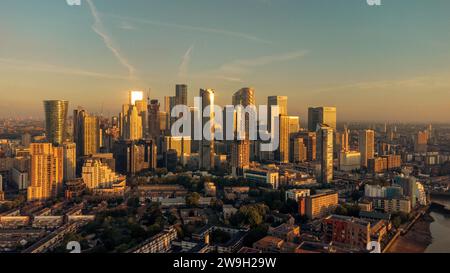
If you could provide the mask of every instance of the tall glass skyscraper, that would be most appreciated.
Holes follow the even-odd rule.
[[[51,100],[47,101],[44,101],[45,117],[46,129],[46,133],[47,139],[50,143],[59,145],[63,143],[66,137],[67,119],[68,105],[68,101],[60,100]]]
[[[176,97],[175,101],[176,105],[186,105],[187,107],[188,99],[188,86],[184,84],[180,84],[176,85]]]

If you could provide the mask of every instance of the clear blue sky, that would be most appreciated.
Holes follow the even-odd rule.
[[[73,107],[81,105],[93,112],[99,112],[103,108],[105,114],[116,114],[127,97],[127,89],[152,89],[152,96],[159,99],[174,92],[175,83],[188,83],[191,98],[203,87],[216,89],[220,105],[230,103],[232,92],[249,85],[257,89],[257,103],[264,103],[268,95],[289,95],[289,112],[306,119],[307,106],[325,105],[337,106],[339,120],[450,121],[450,0],[382,0],[382,7],[369,7],[364,0],[104,0],[82,0],[81,7],[69,7],[64,0],[2,0],[0,12],[0,92],[3,96],[0,102],[0,117],[23,116],[42,116],[42,99],[68,99]]]

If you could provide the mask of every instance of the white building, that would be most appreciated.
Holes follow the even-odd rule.
[[[16,169],[17,168],[12,168],[12,172],[11,173],[12,177],[12,181],[16,184],[19,191],[25,190],[28,188],[29,184],[29,176],[28,172],[22,172]]]
[[[245,178],[251,181],[270,184],[274,189],[278,189],[279,185],[279,173],[276,171],[267,170],[261,169],[245,169],[244,172],[244,178]]]

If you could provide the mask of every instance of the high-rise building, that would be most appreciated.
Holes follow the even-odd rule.
[[[177,84],[176,87],[176,105],[183,105],[187,106],[188,102],[188,86],[184,84]]]
[[[359,150],[361,154],[361,166],[366,167],[368,167],[368,160],[373,159],[374,159],[375,155],[375,132],[372,130],[363,130],[359,132]]]
[[[288,114],[288,97],[286,96],[269,96],[268,99],[268,124],[267,126],[270,131],[271,129],[271,121],[272,111],[271,107],[274,106],[278,106],[280,116],[287,116]]]
[[[416,153],[426,153],[428,149],[429,133],[429,131],[425,130],[426,131],[422,131],[418,132],[415,142],[414,149]]]
[[[164,112],[169,113],[170,113],[171,109],[170,101],[171,97],[169,96],[164,96]]]
[[[316,131],[318,126],[324,124],[332,128],[332,129],[336,131],[336,119],[337,121],[336,114],[336,108],[334,107],[317,107],[315,108],[311,107],[308,111],[308,130],[312,132]]]
[[[318,128],[317,135],[317,158],[320,162],[321,169],[320,174],[320,181],[323,183],[328,183],[332,182],[334,173],[334,168],[333,170],[334,164],[333,159],[334,131],[330,126],[323,125]]]
[[[78,110],[74,110],[73,119],[73,133],[74,141],[77,146],[77,156],[86,156],[97,153],[100,147],[100,122],[98,117],[89,115],[86,111],[81,109],[76,109]]]
[[[307,161],[316,161],[317,157],[317,133],[315,132],[301,132],[297,134],[298,136],[299,137],[303,139],[303,143],[304,143],[307,149]]]
[[[139,100],[135,102],[135,105],[139,116],[141,120],[142,136],[143,137],[149,136],[148,135],[148,102],[145,100]]]
[[[170,150],[175,150],[179,159],[179,161],[183,163],[183,164],[187,162],[186,158],[190,157],[191,151],[191,138],[189,137],[180,137],[166,136],[164,139],[163,148],[162,153],[166,153]]]
[[[123,120],[122,124],[123,124],[122,138],[125,140],[138,140],[143,138],[142,119],[138,110],[136,106],[134,105],[124,105],[122,114]]]
[[[70,181],[75,179],[76,177],[76,144],[74,143],[69,143],[67,142],[63,144],[63,158],[64,156],[63,165],[64,163],[63,169],[63,173],[64,173],[63,177],[64,181]]]
[[[245,135],[244,140],[237,140],[233,141],[232,145],[231,158],[231,162],[232,172],[235,176],[243,174],[243,169],[248,167],[250,163],[250,148],[251,144],[249,132],[250,124],[250,119],[247,113],[245,119]],[[239,106],[246,107],[255,105],[255,90],[252,88],[242,88],[234,94],[232,98],[232,102],[234,106]]]
[[[204,113],[202,120],[202,126],[204,133],[207,129],[210,136],[210,140],[206,139],[204,134],[200,143],[200,168],[202,169],[209,170],[214,169],[215,149],[214,135],[215,133],[215,125],[214,121],[215,117],[214,109],[215,97],[215,91],[212,89],[200,89],[200,96],[202,99],[202,106],[201,112]],[[205,108],[210,106],[209,115],[205,117]],[[209,126],[209,129],[205,128]]]
[[[153,170],[156,168],[157,156],[157,148],[155,142],[152,140],[141,140],[137,141],[125,140],[115,142],[113,151],[116,164],[116,171],[123,174],[129,174],[133,175],[139,172],[146,170]]]
[[[44,101],[45,117],[46,136],[48,141],[53,144],[61,144],[65,141],[66,135],[67,123],[68,101],[60,100],[50,100],[48,101]]]
[[[290,145],[289,147],[290,141],[290,125],[289,127],[290,117],[288,116],[280,115],[279,118],[280,131],[279,132],[279,147],[275,154],[275,160],[276,160],[282,163],[287,163],[289,162],[290,154]]]
[[[148,108],[148,119],[149,137],[153,139],[157,139],[161,134],[161,122],[160,105],[158,101],[159,100],[152,100],[149,105]]]
[[[143,101],[144,99],[144,93],[141,91],[130,91],[129,94],[129,104],[132,105],[136,105],[136,102],[139,101]]]
[[[290,137],[289,139],[290,129],[290,119],[288,115],[287,117],[288,111],[288,100],[287,96],[268,96],[268,128],[270,132],[272,129],[272,106],[278,106],[279,112],[279,116],[274,118],[278,119],[279,125],[279,146],[275,153],[275,157],[274,159],[280,162],[287,163],[289,162],[289,143]]]
[[[232,98],[232,102],[234,106],[239,105],[246,107],[250,105],[254,105],[256,104],[255,95],[255,90],[256,89],[247,87],[241,89],[234,93]]]
[[[234,176],[238,176],[243,175],[243,170],[249,167],[250,165],[250,141],[248,140],[244,140],[240,141],[236,141],[232,144],[231,163],[232,169],[232,173]]]
[[[291,138],[290,149],[290,161],[295,163],[300,162],[305,162],[307,159],[307,148],[304,142],[304,138],[300,137],[297,135]]]
[[[297,116],[289,116],[289,134],[291,135],[299,132],[300,130],[300,118]]]
[[[342,152],[346,152],[350,151],[349,140],[350,132],[346,127],[344,131],[341,135],[341,150]]]
[[[55,147],[50,143],[34,143],[30,145],[31,163],[31,168],[30,175],[31,173],[30,185],[28,188],[27,201],[41,201],[57,197],[62,192],[63,174],[63,147]]]

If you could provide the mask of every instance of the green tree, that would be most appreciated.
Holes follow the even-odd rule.
[[[195,192],[188,194],[186,198],[186,205],[191,207],[195,207],[199,205],[199,202],[201,197],[199,193]]]

